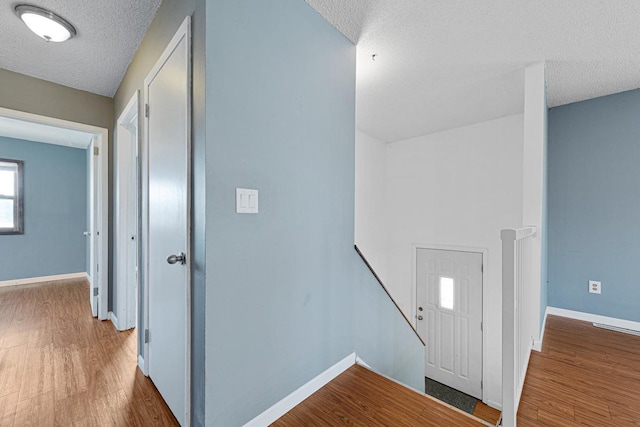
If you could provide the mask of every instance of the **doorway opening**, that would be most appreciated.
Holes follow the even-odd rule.
[[[112,319],[117,329],[121,331],[139,327],[138,313],[139,289],[140,276],[139,272],[140,258],[140,218],[139,209],[140,201],[139,148],[139,124],[138,120],[139,96],[139,91],[136,91],[122,113],[117,122],[116,140],[114,155],[116,160],[115,195],[115,256],[114,269],[116,293],[117,298],[113,312]]]
[[[109,249],[108,244],[108,153],[108,129],[4,108],[0,108],[0,122],[3,136],[42,143],[62,145],[86,150],[87,172],[87,229],[84,233],[87,239],[87,264],[86,273],[90,284],[88,297],[90,302],[93,316],[103,320],[108,318],[108,303],[109,299],[108,278]],[[26,283],[30,283],[51,279],[44,277]]]
[[[417,245],[413,247],[414,276],[412,294],[414,301],[412,305],[413,317],[418,332],[426,343],[425,364],[425,388],[462,402],[473,410],[473,401],[483,401],[485,331],[484,330],[484,263],[486,259],[486,249],[430,245]]]

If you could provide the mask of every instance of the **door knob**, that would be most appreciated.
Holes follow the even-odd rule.
[[[181,252],[177,255],[172,255],[168,256],[167,261],[168,263],[173,265],[174,264],[178,263],[178,262],[183,265],[186,263],[186,254],[182,252]]]
[[[83,232],[83,235],[86,236],[90,236],[91,234],[91,232],[87,231]]]
[[[418,320],[423,320],[423,316],[419,315],[418,318]]]

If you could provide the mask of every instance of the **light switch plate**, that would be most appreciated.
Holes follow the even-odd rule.
[[[236,213],[258,213],[258,189],[252,189],[236,188]]]
[[[601,282],[599,281],[591,281],[590,279],[589,284],[589,293],[597,294],[601,294]]]

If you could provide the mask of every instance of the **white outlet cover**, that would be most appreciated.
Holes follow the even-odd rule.
[[[601,282],[599,281],[591,281],[590,279],[589,284],[589,293],[597,294],[601,294]]]
[[[236,188],[236,213],[254,214],[259,212],[258,207],[258,189],[252,189]]]

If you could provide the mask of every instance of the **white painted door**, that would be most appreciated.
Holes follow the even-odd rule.
[[[118,294],[117,307],[117,316],[118,326],[122,331],[136,327],[138,272],[138,166],[137,148],[138,144],[137,115],[138,102],[135,102],[127,112],[133,117],[125,117],[126,123],[118,121],[118,135],[116,156],[117,160],[116,197],[117,214],[115,219],[116,227],[116,273]]]
[[[91,307],[93,316],[103,320],[107,318],[107,300],[101,286],[102,274],[100,262],[102,259],[102,237],[100,231],[100,227],[102,220],[101,204],[102,196],[101,174],[102,170],[100,151],[101,146],[97,137],[94,137],[89,147],[88,160],[89,198],[89,216],[88,220],[89,226],[86,234],[89,239],[89,268],[90,296]]]
[[[138,143],[137,115],[130,135],[132,136],[132,144],[130,144],[131,168],[130,170],[132,174],[128,194],[130,209],[128,213],[127,224],[128,231],[127,264],[127,321],[126,325],[127,329],[136,327],[137,316],[139,273],[139,268],[138,264],[139,258],[138,246],[139,218],[139,192]]]
[[[98,317],[98,298],[96,293],[98,288],[99,282],[97,276],[96,269],[97,259],[100,259],[96,255],[97,242],[95,235],[96,215],[98,211],[96,204],[96,197],[97,183],[95,177],[95,173],[99,164],[97,158],[94,154],[96,143],[95,137],[88,148],[87,158],[88,200],[88,206],[87,231],[84,231],[88,241],[89,262],[87,274],[89,275],[90,288],[89,289],[92,314],[94,317]]]
[[[149,342],[147,360],[149,364],[149,376],[181,425],[188,425],[189,395],[188,379],[189,337],[188,311],[189,285],[189,221],[190,183],[189,178],[190,162],[190,70],[189,23],[188,18],[167,48],[161,58],[145,81],[145,100],[149,107],[147,125],[148,149],[148,308]]]
[[[417,249],[416,258],[417,274],[416,291],[418,332],[427,344],[425,360],[427,377],[482,400],[482,253],[426,249]]]

